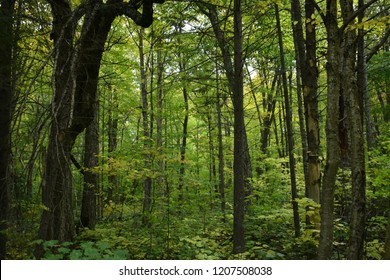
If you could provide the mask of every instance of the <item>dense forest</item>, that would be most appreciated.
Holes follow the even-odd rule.
[[[231,0],[0,0],[0,259],[348,259],[390,259],[390,7],[386,0],[257,0],[253,1]]]

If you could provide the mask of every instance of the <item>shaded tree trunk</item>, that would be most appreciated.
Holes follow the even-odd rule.
[[[83,170],[84,179],[83,192],[80,219],[80,227],[86,227],[90,229],[95,229],[96,221],[96,199],[97,191],[99,187],[99,175],[97,171],[92,169],[98,166],[99,142],[99,134],[98,111],[98,101],[96,100],[93,105],[93,110],[95,111],[95,115],[93,120],[90,125],[86,129],[85,133],[84,146],[84,172]]]
[[[343,68],[341,79],[342,83],[342,93],[344,96],[346,112],[346,120],[348,132],[348,140],[350,144],[350,151],[352,175],[352,197],[351,212],[350,229],[349,244],[347,256],[348,259],[363,259],[363,251],[365,231],[365,220],[366,198],[365,192],[366,186],[365,155],[365,149],[363,125],[363,115],[364,115],[362,98],[359,97],[359,91],[357,87],[356,66],[356,31],[345,30],[343,36],[344,45]],[[352,0],[344,0],[340,2],[343,19],[345,24],[350,19],[354,12]]]
[[[384,258],[386,260],[390,260],[390,203],[389,201],[388,214],[388,221],[386,233],[385,248],[384,247],[385,251]]]
[[[243,90],[243,48],[242,25],[242,4],[241,0],[235,0],[234,3],[234,79],[232,82],[232,87],[234,114],[234,161],[233,165],[234,175],[234,205],[233,209],[234,213],[233,228],[233,254],[241,253],[245,251],[245,230],[244,226],[245,206],[245,182],[246,178],[245,169],[245,148],[246,146],[244,142],[245,125],[244,118],[244,108],[243,103],[244,99]]]
[[[117,92],[113,90],[111,85],[109,85],[110,103],[108,110],[108,153],[109,157],[114,158],[114,152],[116,151],[118,142],[118,111],[117,113],[118,107],[118,103]],[[114,171],[109,173],[108,178],[108,183],[107,196],[106,203],[110,203],[110,201],[115,201],[114,193],[117,188],[118,182],[118,178]]]
[[[12,90],[12,66],[13,26],[14,5],[15,1],[11,0],[2,0],[0,10],[0,95],[0,259],[2,260],[6,259],[6,249],[7,235],[6,235],[9,204],[8,168],[11,149],[11,129],[13,93]]]
[[[318,84],[317,80],[318,76],[316,53],[316,36],[315,25],[312,21],[312,15],[314,15],[314,6],[312,1],[305,1],[305,12],[306,38],[304,38],[304,33],[302,27],[301,9],[299,0],[295,0],[291,2],[292,6],[293,27],[294,35],[294,43],[296,47],[297,68],[301,74],[302,82],[302,86],[304,97],[304,107],[306,128],[307,148],[304,157],[307,164],[306,196],[315,202],[320,203],[320,191],[321,177],[320,162],[319,158],[320,154],[320,136],[319,119],[317,90]],[[320,228],[318,223],[313,226]],[[308,217],[308,222],[312,223]]]

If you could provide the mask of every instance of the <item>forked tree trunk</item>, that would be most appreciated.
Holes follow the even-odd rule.
[[[54,40],[55,51],[54,56],[54,78],[53,87],[54,95],[52,103],[52,122],[45,166],[46,168],[42,184],[42,199],[43,207],[38,238],[44,240],[52,240],[67,241],[72,239],[75,231],[73,217],[72,192],[72,175],[70,165],[72,147],[77,137],[92,121],[94,117],[93,105],[96,99],[98,76],[104,47],[111,24],[116,16],[123,15],[131,17],[137,24],[147,27],[152,23],[153,3],[161,1],[145,0],[142,4],[142,15],[138,10],[139,6],[131,3],[108,0],[104,4],[99,1],[92,1],[84,2],[72,11],[70,1],[66,0],[49,0],[53,16],[53,30],[50,37]],[[85,14],[79,40],[76,45],[72,45],[75,39],[75,30],[78,20]],[[38,259],[43,256],[44,251],[42,246],[37,246],[35,255]]]

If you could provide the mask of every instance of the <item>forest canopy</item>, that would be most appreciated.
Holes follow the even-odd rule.
[[[390,259],[390,25],[389,6],[385,0],[268,0],[264,1],[220,0],[207,1],[189,0],[0,0],[0,259],[308,259]]]

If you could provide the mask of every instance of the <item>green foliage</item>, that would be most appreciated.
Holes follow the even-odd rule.
[[[64,259],[77,260],[122,260],[128,258],[128,252],[125,250],[120,248],[116,248],[111,244],[107,242],[103,241],[89,241],[69,242],[65,242],[61,243],[57,240],[41,241],[43,240],[37,240],[32,243],[38,245],[38,244],[42,245],[45,253],[44,254],[43,259],[50,260],[60,260]]]
[[[243,9],[245,64],[250,75],[245,72],[245,121],[253,171],[261,171],[249,180],[254,191],[246,199],[246,253],[232,255],[233,195],[233,106],[220,52],[214,37],[213,30],[206,16],[200,14],[196,6],[179,1],[173,5],[159,5],[154,8],[156,12],[153,27],[145,30],[144,49],[148,96],[150,135],[147,139],[142,136],[142,109],[140,99],[140,85],[138,27],[121,17],[114,20],[105,48],[100,70],[99,87],[99,133],[100,145],[99,166],[89,171],[99,174],[99,219],[95,230],[82,229],[71,242],[34,240],[38,231],[40,214],[47,207],[40,203],[51,112],[53,57],[51,53],[53,46],[49,37],[52,21],[48,4],[44,1],[35,1],[33,6],[22,4],[16,33],[14,72],[15,101],[12,138],[12,160],[10,168],[11,219],[8,231],[8,257],[12,259],[32,259],[35,245],[42,245],[45,259],[95,260],[108,259],[315,259],[320,233],[306,224],[306,215],[314,222],[319,222],[319,205],[304,197],[304,178],[297,116],[294,116],[294,138],[296,138],[298,201],[302,228],[300,238],[294,238],[288,161],[286,157],[284,107],[280,93],[278,49],[275,34],[274,3],[281,7],[285,59],[291,75],[291,92],[293,111],[297,113],[295,45],[292,37],[289,1],[270,0],[266,1],[248,1]],[[376,146],[367,153],[367,217],[365,250],[367,259],[381,259],[387,222],[390,174],[389,158],[390,152],[390,108],[388,102],[390,67],[389,52],[381,49],[367,65],[373,119],[379,131]],[[335,192],[334,259],[345,259],[348,244],[352,188],[350,168],[345,168],[338,173]],[[390,17],[373,16],[379,8],[367,9],[367,16],[362,23],[351,24],[348,29],[366,28],[368,51],[381,37]],[[322,19],[317,11],[307,22],[317,25],[319,78],[320,89],[325,88],[326,43]],[[233,24],[230,1],[215,0],[225,37],[227,50],[232,51]],[[225,181],[225,210],[221,210],[218,170],[218,137],[222,137],[222,144]],[[260,150],[260,140],[265,118],[271,114],[267,108],[274,99],[276,102],[266,154]],[[79,215],[82,196],[83,174],[72,166],[74,186],[74,215]],[[325,124],[326,91],[319,90],[319,101],[322,150],[326,147],[324,128]],[[152,208],[149,214],[143,208],[145,178],[152,179]],[[110,123],[114,118],[118,120],[116,150],[108,152]],[[83,138],[79,136],[72,151],[76,159],[82,164],[84,148]],[[186,109],[183,97],[184,89],[188,95],[188,133],[184,135],[183,128]],[[216,101],[221,103],[222,133],[217,132]],[[72,7],[79,5],[81,0],[72,0]],[[181,145],[185,135],[187,141],[185,149]],[[157,121],[161,121],[161,131],[157,131]],[[185,161],[180,158],[184,149],[186,153]],[[181,182],[184,187],[179,191],[178,187]],[[113,195],[108,199],[109,189]],[[216,100],[217,91],[221,98]],[[114,184],[109,178],[115,177]]]

